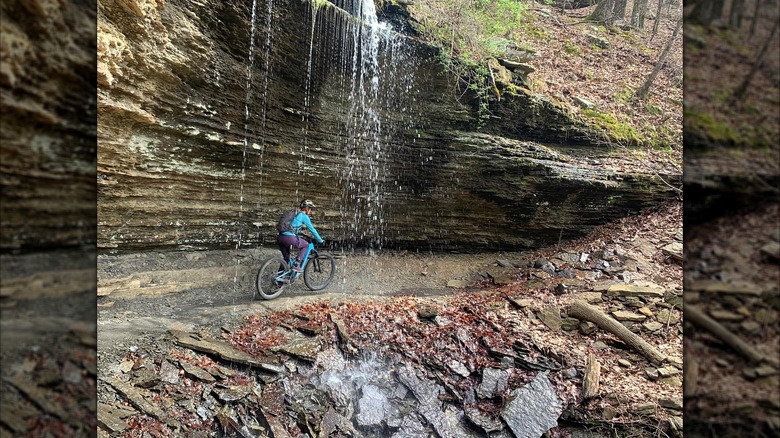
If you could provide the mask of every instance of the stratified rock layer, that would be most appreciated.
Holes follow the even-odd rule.
[[[681,177],[627,168],[628,159],[609,167],[592,159],[609,153],[588,139],[593,136],[552,102],[529,93],[506,95],[494,112],[502,117],[479,126],[476,105],[443,68],[433,48],[373,22],[370,15],[355,19],[360,2],[329,3],[288,0],[166,2],[105,0],[98,5],[98,140],[99,247],[131,249],[176,247],[217,248],[273,242],[274,226],[281,212],[307,197],[320,206],[313,219],[323,237],[352,244],[441,250],[534,247],[581,235],[592,227],[668,198]],[[567,146],[546,146],[531,141]]]
[[[95,16],[96,6],[94,2],[29,2],[2,2],[0,25],[0,122],[2,126],[0,138],[0,215],[2,222],[0,249],[55,247],[94,244],[96,220],[96,133]]]

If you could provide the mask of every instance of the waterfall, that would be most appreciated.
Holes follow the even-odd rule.
[[[244,102],[244,119],[243,144],[239,198],[239,211],[237,223],[238,229],[238,238],[236,244],[236,268],[233,281],[237,292],[241,258],[238,254],[242,243],[244,222],[243,218],[244,206],[244,192],[245,188],[248,150],[250,146],[250,127],[252,120],[252,112],[253,92],[252,87],[255,68],[255,59],[257,8],[257,0],[253,0],[251,14],[249,41],[249,49],[246,73],[246,90]],[[260,145],[252,143],[251,148],[260,150],[259,161],[259,186],[258,190],[262,190],[263,164],[263,153],[265,146],[265,136],[267,100],[268,83],[270,63],[266,67],[263,79],[261,114],[260,121]],[[264,59],[268,60],[270,55],[273,0],[267,0],[265,37],[263,48]]]
[[[250,43],[246,73],[247,77],[244,107],[244,132],[239,192],[239,209],[237,222],[238,230],[238,235],[236,243],[236,252],[240,251],[243,234],[244,191],[246,176],[246,170],[247,152],[249,140],[250,107],[252,94],[251,87],[254,68],[255,28],[257,0],[253,0],[250,33]],[[238,279],[240,267],[240,257],[236,256],[236,268],[233,281],[235,291],[238,286]]]
[[[399,175],[392,170],[388,154],[400,143],[399,130],[407,137],[408,127],[414,125],[414,117],[408,110],[415,107],[412,74],[416,69],[408,63],[411,59],[406,38],[380,21],[373,0],[310,0],[311,11],[301,36],[308,46],[301,62],[300,84],[304,93],[298,107],[284,110],[299,114],[301,137],[288,150],[296,175],[290,181],[291,197],[298,201],[303,198],[314,198],[328,208],[338,210],[338,216],[323,224],[325,217],[319,219],[329,232],[327,237],[342,241],[351,248],[355,245],[381,250],[387,230],[388,197],[397,196]],[[244,161],[242,165],[240,226],[243,209],[246,153],[256,154],[259,150],[259,188],[263,186],[266,121],[265,111],[269,105],[267,93],[271,64],[265,67],[265,79],[255,77],[255,45],[261,46],[260,35],[265,34],[264,59],[271,59],[273,0],[266,0],[266,29],[255,24],[262,19],[253,0],[247,71],[244,122]],[[324,141],[340,148],[332,152],[342,160],[335,167],[323,168],[309,156],[310,148],[321,148]],[[329,193],[318,192],[318,187],[306,183],[311,176],[331,171],[336,173],[339,184]],[[313,138],[312,134],[321,133],[322,113],[332,114],[338,134],[335,138]],[[264,98],[262,120],[254,121],[251,102],[261,94]],[[342,103],[336,107],[320,108],[322,102],[333,102],[319,97],[323,92]],[[259,146],[250,141],[254,131],[258,133]],[[262,93],[255,91],[255,83],[261,83]]]
[[[389,139],[392,134],[386,114],[399,108],[391,108],[399,90],[409,90],[409,86],[401,83],[409,80],[402,71],[392,70],[403,66],[395,61],[401,58],[402,52],[399,48],[404,39],[379,20],[373,0],[342,1],[342,7],[349,15],[343,14],[336,26],[343,29],[341,50],[345,57],[343,75],[348,78],[346,86],[347,95],[346,126],[344,152],[345,166],[340,176],[342,189],[340,214],[345,240],[359,243],[374,249],[382,249],[387,226],[386,219],[386,194],[393,189],[388,170]],[[351,59],[345,56],[351,53]]]

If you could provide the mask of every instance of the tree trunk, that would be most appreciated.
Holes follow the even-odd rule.
[[[613,14],[614,20],[625,20],[626,10],[628,0],[615,0],[615,4],[613,10]]]
[[[689,21],[708,27],[711,25],[714,20],[720,18],[722,15],[724,3],[725,0],[699,0],[699,1],[691,12],[687,17]]]
[[[735,90],[729,100],[730,104],[735,104],[740,103],[743,101],[748,88],[754,76],[763,64],[770,45],[775,39],[780,23],[780,19],[776,19],[776,20],[769,37],[766,41],[759,54],[750,71],[743,81]]]
[[[712,14],[712,8],[714,0],[699,0],[695,5],[693,9],[686,18],[689,22],[703,25],[707,27],[712,20],[711,16]]]
[[[589,20],[602,23],[606,25],[610,25],[614,23],[614,16],[615,0],[600,0],[597,6],[587,19]]]
[[[684,318],[695,325],[708,331],[724,342],[730,347],[741,354],[752,362],[757,363],[764,361],[778,367],[778,362],[777,358],[765,355],[743,340],[738,336],[694,306],[686,305],[684,311]]]
[[[713,6],[712,17],[713,20],[721,18],[723,15],[723,11],[725,3],[725,0],[714,0]]]
[[[631,24],[633,26],[640,29],[644,28],[644,22],[646,14],[648,4],[648,0],[634,0],[632,11]]]
[[[741,28],[742,24],[742,20],[744,15],[745,4],[745,0],[732,0],[731,8],[729,18],[729,26],[733,29],[737,29]]]
[[[650,360],[653,364],[658,365],[662,363],[666,360],[666,356],[654,347],[629,330],[619,322],[606,314],[599,309],[581,300],[575,300],[569,309],[568,314],[573,317],[593,322],[601,328],[615,335],[620,339],[634,348]]]
[[[751,19],[751,23],[749,37],[751,38],[754,36],[758,19],[758,13],[760,8],[761,0],[755,0],[754,11]]]
[[[658,0],[658,4],[652,32],[651,41],[656,36],[660,21],[661,21],[662,11],[663,0]]]
[[[648,77],[645,82],[634,94],[634,98],[645,101],[650,90],[649,89],[664,63],[676,38],[677,35],[681,28],[683,23],[682,17],[678,22],[671,36],[651,73]]]

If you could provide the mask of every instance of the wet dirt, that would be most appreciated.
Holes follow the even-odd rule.
[[[275,300],[264,300],[255,294],[255,276],[263,261],[276,254],[276,249],[262,248],[243,251],[228,250],[198,252],[194,257],[192,252],[150,252],[141,254],[105,255],[98,256],[98,276],[101,281],[113,278],[132,278],[140,272],[165,272],[194,269],[198,266],[226,268],[234,272],[233,277],[208,287],[198,287],[174,293],[145,295],[142,287],[134,294],[123,293],[119,298],[112,294],[98,298],[98,361],[106,376],[114,374],[120,358],[133,348],[156,342],[170,330],[204,331],[216,336],[223,330],[233,331],[243,323],[246,316],[259,313],[264,314],[295,308],[314,301],[343,302],[375,301],[399,295],[432,296],[453,294],[456,289],[446,286],[452,279],[472,283],[483,280],[481,273],[499,259],[518,260],[522,253],[443,254],[386,251],[372,254],[364,252],[330,251],[336,258],[336,277],[324,291],[310,291],[300,279]]]

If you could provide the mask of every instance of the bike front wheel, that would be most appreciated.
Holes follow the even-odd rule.
[[[285,287],[290,281],[289,275],[284,274],[289,272],[289,265],[280,257],[274,257],[265,263],[258,272],[256,280],[256,292],[264,299],[269,300],[274,299],[280,295]],[[253,294],[253,299],[256,297]]]
[[[315,291],[323,289],[329,285],[335,276],[336,268],[334,258],[329,254],[312,251],[304,269],[303,276],[305,285],[310,289]]]

